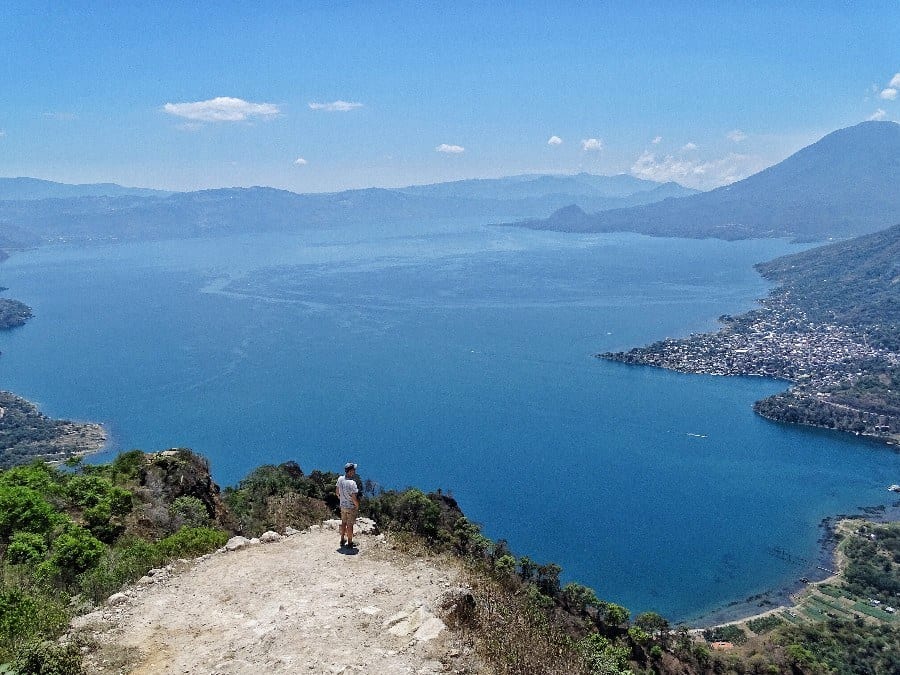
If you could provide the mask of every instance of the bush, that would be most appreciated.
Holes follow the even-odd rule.
[[[171,516],[177,527],[187,526],[194,527],[199,527],[208,524],[210,519],[205,504],[198,498],[191,496],[182,496],[175,499],[172,503],[170,510]]]
[[[9,546],[6,552],[7,561],[12,564],[24,564],[35,566],[45,559],[47,551],[47,544],[44,536],[27,532],[16,532],[11,537]]]
[[[37,461],[27,466],[15,467],[0,473],[0,485],[12,487],[26,487],[44,496],[61,496],[64,491],[62,486],[60,473],[44,462]]]
[[[8,539],[14,531],[24,531],[40,534],[48,532],[55,520],[53,508],[39,493],[32,489],[25,487],[0,486],[0,540]]]
[[[25,646],[19,653],[13,663],[13,669],[19,675],[80,675],[84,673],[82,662],[82,656],[77,645],[73,644],[60,645],[50,642],[35,642]]]
[[[228,534],[220,530],[202,527],[184,527],[174,534],[160,541],[156,546],[161,555],[168,558],[191,557],[204,554],[215,550],[224,545],[228,539]]]
[[[82,574],[79,585],[83,594],[95,602],[101,602],[127,583],[137,580],[150,569],[160,565],[163,558],[157,546],[143,539],[136,538],[121,542],[115,547],[108,550],[98,565]]]
[[[106,551],[106,547],[89,532],[78,526],[73,525],[65,529],[52,543],[50,559],[42,565],[44,573],[48,576],[58,578],[66,582],[71,582],[79,574],[96,565],[101,559]]]
[[[26,643],[63,630],[68,624],[70,617],[68,612],[66,599],[48,593],[18,588],[0,588],[0,662],[8,661]]]

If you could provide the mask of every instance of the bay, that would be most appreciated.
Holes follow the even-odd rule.
[[[565,577],[593,586],[600,596],[638,611],[655,609],[675,620],[696,618],[729,602],[791,583],[815,563],[822,517],[892,502],[885,488],[900,477],[900,459],[891,449],[839,435],[773,424],[752,414],[752,401],[785,388],[784,383],[758,379],[693,376],[599,361],[593,354],[714,328],[718,314],[743,312],[769,289],[751,265],[798,248],[781,241],[734,242],[654,239],[629,234],[577,235],[485,227],[475,223],[427,223],[195,240],[46,247],[14,255],[0,267],[0,281],[36,312],[26,327],[0,335],[0,385],[37,402],[50,415],[104,422],[112,432],[112,451],[188,446],[210,458],[216,481],[232,485],[258,464],[296,459],[304,468],[338,469],[347,460],[360,462],[360,474],[386,487],[444,488],[490,536],[507,538],[514,552],[563,565]]]

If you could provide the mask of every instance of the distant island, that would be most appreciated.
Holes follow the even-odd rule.
[[[779,378],[792,382],[789,390],[755,403],[754,410],[768,419],[850,432],[900,444],[900,263],[900,224],[885,231],[783,257],[756,267],[766,277],[780,284],[757,309],[737,317],[720,316],[723,326],[718,332],[692,335],[682,339],[668,339],[630,351],[598,354],[601,358],[633,364],[651,365],[683,372],[723,375],[753,375]]]
[[[5,298],[0,298],[0,330],[23,326],[27,320],[32,317],[32,311],[29,306],[17,300]],[[1,292],[7,289],[0,289]]]

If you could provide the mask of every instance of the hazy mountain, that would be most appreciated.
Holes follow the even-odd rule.
[[[708,192],[634,208],[620,209],[589,215],[582,209],[568,208],[557,212],[546,219],[517,223],[531,228],[571,231],[631,231],[663,236],[708,237],[731,239],[758,237],[791,237],[807,240],[852,236],[878,230],[900,222],[900,125],[892,122],[867,122],[830,134],[774,166],[741,181]]]
[[[447,197],[471,199],[497,199],[502,200],[525,199],[541,196],[560,195],[570,195],[576,197],[623,198],[660,189],[663,185],[673,192],[666,196],[683,196],[697,192],[674,183],[661,184],[657,182],[641,179],[625,174],[610,176],[595,175],[582,172],[574,175],[553,175],[531,174],[491,179],[474,179],[406,187],[398,189],[407,194],[436,197]]]
[[[86,184],[68,184],[25,177],[8,178],[0,177],[0,200],[35,200],[57,198],[66,198],[108,196],[165,196],[172,193],[153,189],[124,187],[116,184],[108,183]]]
[[[156,196],[130,195],[110,195],[10,201],[0,201],[0,247],[33,244],[35,240],[142,239],[188,237],[239,232],[292,230],[313,227],[330,227],[358,223],[383,223],[446,218],[495,220],[546,216],[562,206],[574,202],[592,211],[641,204],[693,192],[674,183],[661,184],[625,176],[604,177],[581,174],[574,176],[531,176],[387,189],[376,188],[321,194],[302,194],[262,187],[209,190]]]

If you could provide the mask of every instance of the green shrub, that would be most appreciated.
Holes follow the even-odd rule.
[[[121,542],[107,551],[103,559],[93,568],[83,573],[78,581],[82,593],[95,602],[100,602],[119,590],[126,584],[137,580],[149,570],[162,564],[164,558],[156,545],[143,539],[135,538]]]
[[[55,520],[54,509],[40,494],[31,488],[23,487],[0,486],[0,540],[8,539],[14,531],[25,531],[39,534],[48,532]]]
[[[61,476],[59,472],[44,462],[37,461],[29,465],[11,468],[0,473],[0,486],[19,487],[26,487],[44,496],[61,496],[64,492],[61,482]]]
[[[228,541],[228,534],[220,530],[202,527],[184,527],[175,533],[157,543],[157,550],[165,557],[173,558],[186,557],[191,557],[204,554],[218,549]]]
[[[111,462],[109,472],[111,480],[116,483],[137,479],[145,462],[145,455],[143,451],[139,450],[132,450],[120,454]]]
[[[35,566],[45,559],[47,552],[47,544],[44,536],[28,532],[17,532],[12,535],[6,554],[7,561],[12,564],[23,564]]]
[[[205,504],[197,498],[192,496],[182,496],[175,499],[171,504],[170,511],[173,520],[181,526],[199,527],[208,524],[210,519]]]
[[[21,649],[12,664],[15,671],[19,675],[80,675],[84,674],[82,656],[77,645],[73,644],[60,645],[52,642],[33,642]]]
[[[51,577],[55,577],[67,582],[73,581],[77,575],[96,565],[101,559],[106,551],[104,544],[83,528],[73,525],[66,528],[52,543],[50,559],[43,565],[45,574]]]
[[[30,641],[59,633],[68,625],[70,617],[67,607],[67,599],[49,593],[19,588],[0,588],[0,662],[8,661],[13,657],[17,650]]]

